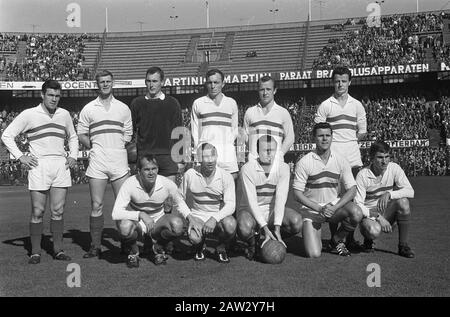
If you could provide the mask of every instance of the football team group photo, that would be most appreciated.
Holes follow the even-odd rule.
[[[375,3],[352,1],[370,14],[359,18],[358,12],[342,18],[311,19],[301,22],[276,21],[289,4],[267,0],[267,22],[235,26],[209,26],[210,9],[226,10],[222,2],[205,1],[207,27],[146,30],[122,32],[108,30],[108,9],[104,33],[34,32],[10,31],[0,33],[0,116],[1,134],[0,157],[0,264],[0,296],[168,296],[172,297],[387,296],[449,296],[448,208],[450,128],[450,11],[437,0],[429,2],[430,10],[419,10],[419,5],[396,12],[389,0]],[[75,28],[87,6],[76,4],[65,22]],[[174,27],[183,14],[182,4],[177,3],[167,9]]]

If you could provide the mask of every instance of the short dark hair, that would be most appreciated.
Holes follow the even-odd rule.
[[[257,153],[259,153],[260,146],[260,142],[264,142],[268,143],[275,142],[278,148],[278,143],[275,138],[270,135],[266,134],[268,135],[261,135],[258,139],[256,145],[257,149]]]
[[[312,135],[315,137],[318,129],[330,129],[331,133],[332,134],[333,134],[333,130],[331,125],[327,122],[319,122],[321,123],[316,123],[313,127],[312,131]]]
[[[44,95],[48,89],[61,90],[61,85],[58,81],[50,79],[48,79],[43,83],[41,91]]]
[[[277,86],[276,82],[274,78],[268,75],[266,75],[262,77],[259,80],[258,85],[260,85],[262,83],[269,82],[267,81],[272,81],[273,83],[274,89],[278,87]]]
[[[159,165],[155,155],[153,154],[145,154],[143,155],[138,157],[137,164],[137,168],[140,169],[142,168],[142,161],[145,159],[149,161],[149,162],[153,162],[158,168],[159,166]]]
[[[385,142],[381,140],[378,140],[372,144],[369,151],[369,155],[370,159],[373,159],[378,152],[383,153],[389,153],[390,151],[390,146]]]
[[[198,145],[197,152],[197,158],[199,161],[200,163],[202,160],[202,156],[204,151],[210,149],[212,149],[214,152],[216,156],[217,154],[217,150],[215,146],[210,143],[204,142],[206,143],[202,143],[199,147]]]
[[[157,73],[160,75],[161,82],[162,81],[164,80],[164,71],[159,67],[150,67],[149,69],[148,67],[146,74],[146,78],[150,73],[151,75]]]
[[[96,82],[98,83],[98,81],[100,77],[111,76],[112,80],[114,78],[113,74],[110,71],[106,70],[101,70],[98,72],[97,73],[95,77]]]
[[[335,68],[334,68],[332,72],[332,76],[331,77],[333,81],[335,76],[336,75],[342,75],[347,74],[349,78],[349,82],[352,78],[352,77],[350,69],[344,66],[339,66]]]
[[[223,72],[216,68],[208,70],[205,76],[207,80],[210,76],[211,76],[215,74],[219,74],[221,77],[222,81],[224,81],[225,77]]]

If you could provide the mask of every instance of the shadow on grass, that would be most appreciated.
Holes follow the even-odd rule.
[[[32,249],[31,246],[31,241],[29,236],[25,237],[23,237],[11,239],[3,241],[2,242],[2,243],[14,246],[21,247],[26,251],[28,256],[31,256]],[[54,255],[53,248],[52,236],[50,235],[42,235],[41,245],[41,249],[48,254],[52,256]]]
[[[398,253],[390,250],[381,249],[377,248],[373,249],[375,250],[375,252],[387,253],[389,254],[398,255]]]
[[[8,245],[10,245],[20,247],[21,247],[26,251],[28,255],[31,255],[31,244],[30,237],[28,236],[26,237],[16,238],[3,241],[1,242]]]
[[[102,248],[101,259],[113,264],[122,263],[126,261],[126,255],[121,253],[120,242],[120,236],[116,229],[112,228],[104,228],[102,234],[102,239],[101,243],[104,248]],[[91,239],[90,232],[84,232],[76,229],[72,229],[63,237],[72,239],[72,243],[80,246],[83,251],[87,252],[90,247]]]

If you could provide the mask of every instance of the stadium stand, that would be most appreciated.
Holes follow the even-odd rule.
[[[348,30],[343,37],[333,39],[329,38],[329,44],[324,47],[319,54],[319,56],[313,63],[312,67],[316,69],[332,68],[338,64],[345,64],[354,66],[379,66],[400,64],[423,63],[426,59],[426,51],[429,50],[431,55],[431,47],[440,47],[442,40],[443,20],[446,15],[444,11],[440,13],[427,13],[415,15],[399,15],[385,16],[381,17],[381,27],[370,27],[365,23],[360,23],[359,28]]]
[[[87,49],[88,57],[92,57],[92,52],[97,50],[99,36],[95,34],[27,34],[22,35],[6,34],[4,36],[8,39],[5,43],[10,43],[4,47],[16,50],[15,59],[5,63],[4,70],[0,73],[4,81],[41,81],[50,77],[60,80],[78,80],[90,78],[90,71],[91,59],[86,63],[85,49]],[[90,43],[94,43],[91,47]]]
[[[317,68],[329,69],[338,64],[347,63],[353,67],[391,64],[425,62],[437,64],[441,62],[450,64],[450,45],[444,40],[448,35],[443,21],[449,21],[449,12],[426,12],[428,13],[382,16],[382,28],[368,28],[365,19],[359,18],[335,20],[219,28],[131,33],[75,34],[0,34],[0,80],[41,80],[49,76],[62,80],[92,79],[96,69],[109,69],[118,80],[142,79],[148,66],[157,65],[163,67],[167,77],[202,76],[209,68],[218,67],[227,74],[275,72]],[[351,94],[361,100],[367,112],[368,130],[366,140],[371,141],[378,139],[395,140],[428,139],[431,146],[422,148],[394,149],[394,159],[402,165],[409,175],[443,175],[448,173],[448,158],[446,142],[450,137],[450,91],[441,87],[432,90],[432,84],[422,89],[406,84],[395,87],[378,82],[379,86],[352,85]],[[291,89],[287,92],[280,89],[276,97],[277,102],[290,112],[294,122],[297,144],[309,143],[314,114],[319,103],[330,95],[329,84],[322,84],[321,88],[304,91]],[[0,103],[0,127],[2,131],[22,109],[36,105],[38,94],[33,98],[13,98],[13,103]],[[241,91],[235,87],[229,94],[238,101],[240,127],[246,109],[257,102],[256,95],[247,88]],[[15,179],[21,167],[10,161],[4,146],[0,145],[1,176],[3,180]],[[190,123],[190,106],[202,89],[196,88],[189,94],[178,95],[183,107],[183,122],[188,128]],[[69,109],[76,127],[79,112],[88,99],[63,98],[61,106]],[[136,89],[120,97],[128,104],[138,91]],[[27,146],[26,137],[22,135],[16,141],[25,151]],[[78,181],[84,179],[81,165],[76,172]]]
[[[0,38],[0,75],[6,80],[32,80],[46,77],[50,75],[59,79],[91,79],[96,68],[109,69],[121,79],[142,79],[142,72],[134,65],[164,65],[167,75],[180,77],[201,75],[209,67],[217,67],[223,69],[225,73],[258,73],[299,69],[329,69],[339,63],[348,64],[354,67],[363,66],[403,64],[437,61],[449,61],[449,44],[443,40],[444,22],[450,15],[445,11],[416,14],[382,16],[380,29],[367,27],[365,18],[361,18],[266,25],[168,31],[156,31],[136,33],[107,33],[103,44],[100,34],[24,34],[3,34]],[[2,52],[16,52],[16,62],[6,62]],[[20,48],[25,39],[26,43],[26,52],[21,56]],[[63,59],[58,52],[65,52]],[[51,55],[47,50],[52,47]]]

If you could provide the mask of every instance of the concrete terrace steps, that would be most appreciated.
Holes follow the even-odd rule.
[[[94,66],[95,61],[100,45],[101,41],[86,41],[83,56],[84,54],[85,60],[84,66],[91,68]]]

